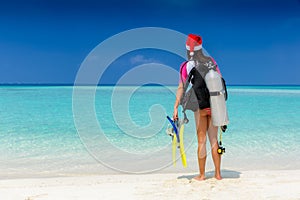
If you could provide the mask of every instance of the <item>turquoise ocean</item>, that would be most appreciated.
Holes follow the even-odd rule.
[[[0,178],[41,177],[87,175],[126,172],[136,173],[149,172],[157,173],[178,172],[185,173],[198,171],[196,156],[197,142],[195,135],[195,126],[192,113],[188,112],[190,122],[185,125],[184,141],[187,156],[188,168],[183,168],[179,159],[176,166],[172,166],[171,139],[166,133],[167,123],[166,115],[172,116],[176,87],[152,86],[135,87],[127,86],[100,86],[96,88],[80,87],[79,100],[74,105],[73,86],[20,86],[0,86]],[[238,171],[251,170],[285,170],[300,169],[300,160],[298,155],[300,140],[300,86],[228,86],[229,97],[227,103],[230,123],[227,131],[223,135],[223,145],[226,149],[226,153],[222,157],[222,169]],[[209,148],[209,142],[207,142],[207,171],[214,170]],[[87,93],[94,93],[92,101],[94,105],[93,109],[85,105],[85,98],[89,98]],[[95,122],[85,116],[91,116],[95,118]],[[74,114],[74,110],[81,111]]]

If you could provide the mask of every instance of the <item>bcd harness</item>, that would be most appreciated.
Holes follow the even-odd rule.
[[[197,61],[195,65],[189,73],[187,78],[185,82],[183,80],[182,75],[182,71],[185,65],[187,65],[188,61],[186,61],[182,66],[180,72],[181,79],[183,86],[183,91],[182,96],[180,100],[180,105],[181,105],[183,109],[182,111],[184,115],[184,123],[188,123],[189,121],[186,115],[186,110],[191,110],[194,112],[198,110],[198,109],[209,108],[210,106],[210,95],[213,96],[217,96],[221,94],[224,94],[225,98],[226,101],[227,99],[227,90],[225,81],[222,77],[223,88],[225,89],[223,91],[213,92],[210,93],[207,88],[204,78],[205,76],[211,68],[216,71],[216,66],[212,61],[204,62],[206,63]],[[191,88],[187,91],[190,81],[193,85],[192,88]]]

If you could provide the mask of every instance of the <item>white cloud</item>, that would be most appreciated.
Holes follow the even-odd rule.
[[[141,55],[137,55],[133,57],[130,59],[131,64],[137,64],[152,63],[160,63],[160,62],[152,58],[145,58],[145,56]]]

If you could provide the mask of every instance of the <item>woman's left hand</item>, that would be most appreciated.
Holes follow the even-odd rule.
[[[173,116],[173,120],[176,121],[178,120],[178,109],[176,108],[174,108]]]

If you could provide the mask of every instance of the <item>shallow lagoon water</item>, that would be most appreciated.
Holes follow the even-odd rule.
[[[197,144],[194,128],[193,113],[188,113],[190,123],[186,125],[185,140],[188,168],[184,169],[178,160],[176,167],[172,166],[171,157],[171,138],[164,133],[167,126],[166,115],[172,115],[176,87],[148,86],[135,88],[127,86],[98,86],[95,93],[95,110],[85,112],[94,112],[106,140],[110,145],[106,146],[97,140],[97,132],[93,132],[93,124],[86,123],[86,131],[91,134],[90,144],[86,145],[75,124],[72,106],[72,97],[73,87],[69,86],[0,86],[0,93],[0,156],[0,177],[5,178],[35,176],[57,176],[108,173],[114,172],[99,162],[99,158],[109,166],[122,169],[124,163],[138,164],[141,169],[144,164],[151,171],[169,172],[178,171],[197,172],[196,152]],[[299,169],[298,148],[300,140],[300,87],[294,86],[232,86],[228,88],[229,98],[227,103],[230,122],[227,132],[223,134],[223,141],[226,151],[222,158],[222,168],[233,170],[286,169]],[[118,152],[125,152],[131,155],[144,155],[137,160],[124,156]],[[213,169],[212,161],[209,154],[207,169]],[[82,90],[89,90],[89,88],[83,86]],[[149,163],[153,163],[153,168],[149,167]],[[85,109],[83,104],[81,109]],[[149,158],[146,162],[145,157]]]

